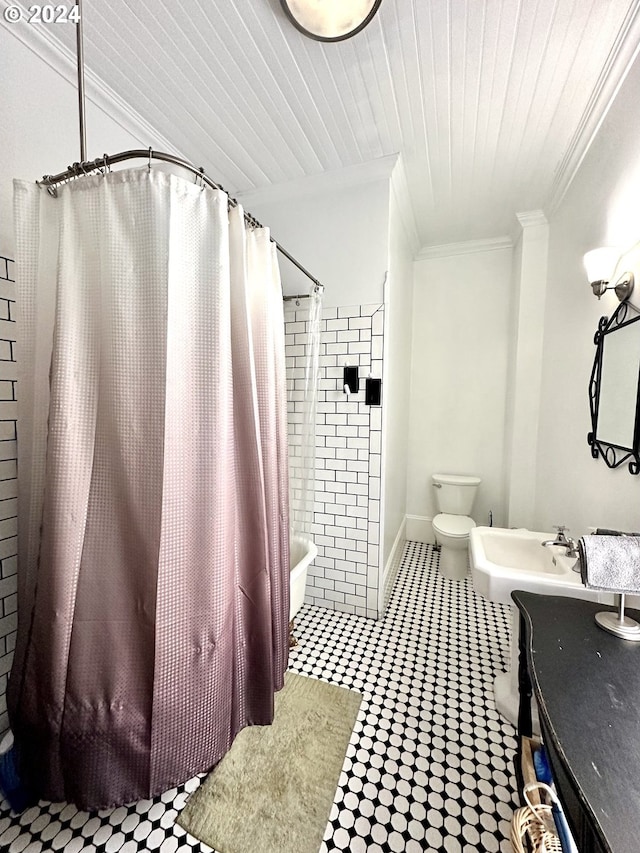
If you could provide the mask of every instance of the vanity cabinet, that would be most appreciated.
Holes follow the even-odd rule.
[[[640,850],[640,644],[627,642],[603,631],[594,622],[595,612],[608,609],[605,605],[582,600],[515,591],[511,594],[521,618],[519,669],[519,740],[531,734],[531,694],[537,699],[542,738],[546,748],[559,797],[580,853],[633,853]],[[521,790],[520,754],[516,761],[516,772]]]

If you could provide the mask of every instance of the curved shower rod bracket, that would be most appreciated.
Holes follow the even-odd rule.
[[[47,190],[50,195],[57,197],[57,186],[70,180],[97,172],[106,175],[111,169],[111,165],[133,159],[146,159],[150,171],[152,159],[171,163],[185,169],[193,174],[196,182],[200,179],[203,188],[207,186],[222,191],[227,195],[229,206],[234,207],[240,205],[238,201],[234,198],[220,185],[207,176],[203,167],[196,167],[187,161],[175,155],[156,151],[150,147],[146,149],[131,149],[112,155],[104,155],[92,161],[76,162],[71,165],[64,171],[55,175],[45,175],[37,184]],[[323,287],[319,281],[271,236],[271,238],[278,251],[318,287]],[[259,228],[265,227],[249,212],[244,211],[244,219],[250,227]]]

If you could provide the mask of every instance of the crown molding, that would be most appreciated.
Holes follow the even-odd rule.
[[[147,148],[151,142],[154,148],[184,157],[178,149],[135,111],[93,72],[85,66],[85,98],[108,116],[125,131],[137,139],[142,147]],[[77,65],[75,53],[48,33],[53,27],[28,25],[25,20],[15,24],[5,25],[4,31],[13,36],[67,82],[77,89]],[[3,10],[12,5],[8,0],[0,0],[0,6]]]
[[[548,225],[548,220],[545,214],[542,210],[531,210],[533,211],[516,212],[516,218],[523,229],[527,227],[546,225]]]
[[[510,249],[513,247],[513,240],[509,235],[499,237],[445,244],[423,247],[416,257],[416,261],[431,259],[499,250]]]
[[[389,180],[398,160],[398,154],[393,154],[364,163],[319,173],[290,181],[242,191],[235,193],[237,199],[248,205],[256,205],[263,202],[271,203],[303,198],[334,190],[341,190],[381,180]]]
[[[584,158],[619,91],[640,50],[640,0],[633,0],[593,91],[576,130],[558,167],[552,188],[548,208],[551,216],[556,211],[562,202],[580,167]]]

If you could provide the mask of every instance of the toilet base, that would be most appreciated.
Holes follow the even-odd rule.
[[[463,580],[467,575],[469,567],[468,558],[468,548],[459,549],[440,544],[440,558],[439,567],[443,576],[452,580]]]

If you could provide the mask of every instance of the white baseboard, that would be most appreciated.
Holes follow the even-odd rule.
[[[432,521],[431,517],[426,517],[414,515],[406,515],[406,539],[410,541],[415,541],[430,544],[435,544],[435,537],[433,532]]]
[[[406,526],[407,520],[405,515],[400,525],[396,536],[388,559],[384,569],[382,588],[381,586],[382,600],[380,603],[379,609],[380,619],[384,615],[395,580],[398,573],[404,550],[404,545],[407,538],[406,533]]]

